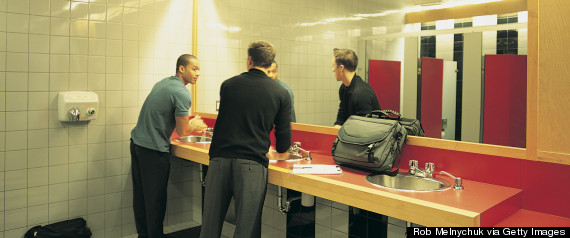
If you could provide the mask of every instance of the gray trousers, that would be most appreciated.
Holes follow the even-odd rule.
[[[235,201],[236,226],[234,238],[256,238],[261,237],[261,220],[262,212],[267,186],[267,168],[257,162],[250,160],[235,158],[223,158],[219,157],[211,159],[207,173],[202,220],[202,225],[200,234],[200,238],[220,238],[223,224],[232,195]]]

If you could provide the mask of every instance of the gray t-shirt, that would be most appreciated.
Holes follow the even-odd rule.
[[[191,105],[191,98],[190,93],[180,79],[174,75],[157,82],[147,97],[142,107],[139,115],[137,124],[130,134],[134,144],[150,149],[156,150],[162,152],[169,152],[170,144],[170,137],[176,126],[175,117],[179,117],[188,116],[188,112]]]

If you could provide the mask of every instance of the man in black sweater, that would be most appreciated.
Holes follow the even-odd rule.
[[[375,93],[368,83],[364,82],[355,72],[358,64],[358,59],[354,51],[347,49],[333,49],[334,54],[332,62],[332,70],[334,73],[337,81],[342,81],[339,91],[340,104],[338,109],[337,118],[334,124],[336,128],[340,128],[348,118],[352,115],[364,116],[374,110],[380,110],[380,107],[378,99]]]
[[[266,75],[275,57],[275,49],[270,43],[263,41],[256,41],[249,44],[247,65],[248,71],[223,82],[220,89],[220,104],[219,113],[214,127],[215,131],[209,151],[210,162],[206,180],[203,217],[200,238],[220,238],[224,219],[232,196],[234,197],[236,209],[236,226],[234,237],[253,238],[261,236],[261,217],[267,186],[267,170],[269,158],[281,160],[287,158],[287,151],[291,144],[291,101],[287,90]],[[277,153],[270,153],[270,132],[275,127],[276,149]]]

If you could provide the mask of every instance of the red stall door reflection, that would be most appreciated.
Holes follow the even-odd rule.
[[[377,95],[380,105],[382,110],[394,110],[400,112],[400,80],[401,62],[397,61],[375,60],[369,60],[369,84]]]
[[[421,121],[426,137],[437,138],[441,138],[442,130],[442,104],[443,82],[443,60],[434,58],[422,57],[421,98]]]
[[[483,143],[525,148],[526,143],[526,86],[527,78],[526,55],[485,55],[484,109],[483,136]]]

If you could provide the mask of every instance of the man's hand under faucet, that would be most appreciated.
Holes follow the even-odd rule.
[[[288,151],[282,153],[278,153],[273,147],[274,146],[270,146],[267,155],[266,153],[266,157],[270,160],[287,160],[289,159],[289,155]]]
[[[207,129],[207,126],[199,115],[196,115],[195,117],[189,120],[190,127],[192,128],[192,131],[199,132],[204,130]]]

